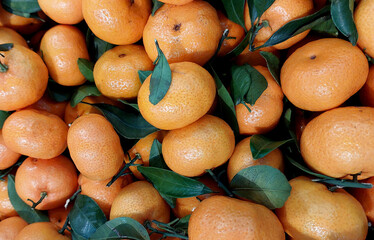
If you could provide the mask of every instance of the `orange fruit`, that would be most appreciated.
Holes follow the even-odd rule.
[[[313,0],[301,0],[297,1],[291,0],[275,0],[273,4],[264,12],[260,20],[260,23],[265,20],[267,21],[269,26],[265,27],[258,31],[258,33],[255,38],[254,45],[257,47],[264,44],[275,32],[287,23],[293,20],[304,17],[311,14],[314,10],[313,5]],[[309,33],[309,29],[285,41],[274,46],[275,48],[280,49],[284,49],[288,48],[305,37]],[[248,5],[246,2],[245,7],[244,15],[245,21],[245,25],[248,31],[251,27],[251,22]]]
[[[52,99],[49,95],[50,94],[45,93],[42,98],[35,103],[25,108],[26,109],[33,109],[45,111],[50,113],[56,115],[62,119],[64,118],[66,105],[69,103],[67,102],[57,102]]]
[[[318,10],[322,8],[326,5],[327,0],[313,0],[314,4],[316,10]]]
[[[73,122],[68,132],[68,147],[72,158],[77,168],[84,176],[93,180],[105,180],[111,178],[119,171],[124,159],[124,153],[121,146],[119,137],[110,122],[100,115],[96,114],[88,114],[78,118],[78,119]]]
[[[36,53],[25,47],[16,44],[10,51],[0,53],[6,57],[0,57],[0,62],[8,66],[8,70],[5,72],[0,72],[0,110],[7,111],[12,111],[20,109],[32,104],[39,100],[43,95],[48,83],[48,72],[47,68],[40,57]]]
[[[38,0],[39,5],[43,12],[48,16],[54,21],[60,24],[76,24],[82,21],[83,20],[82,5],[82,0]]]
[[[149,0],[126,1],[120,0],[82,0],[82,7],[84,19],[89,27],[96,36],[107,42],[118,45],[123,45],[135,43],[141,39],[144,27],[151,12],[151,1]]]
[[[138,95],[138,103],[140,112],[145,119],[154,126],[160,129],[169,130],[183,127],[196,121],[208,112],[214,101],[216,93],[216,88],[214,80],[207,70],[196,64],[191,62],[184,62],[180,63],[175,63],[170,65],[172,76],[172,80],[169,88],[163,99],[155,105],[152,104],[149,99],[150,93],[150,83],[151,75],[145,80],[140,89]]]
[[[103,211],[106,216],[109,216],[111,207],[114,200],[117,195],[121,190],[124,187],[132,182],[131,176],[127,175],[119,178],[109,187],[105,186],[112,180],[108,179],[100,181],[95,180],[91,180],[82,175],[80,175],[78,179],[78,183],[82,190],[81,194],[86,195],[92,198],[99,206]]]
[[[0,170],[3,170],[8,168],[15,164],[18,160],[20,158],[21,154],[15,152],[10,149],[5,145],[3,137],[2,131],[0,128]]]
[[[193,123],[185,127],[170,131],[164,138],[162,146],[162,153],[165,161],[169,168],[175,172],[188,177],[193,177],[203,175],[206,169],[210,169],[215,168],[225,163],[230,157],[234,150],[235,144],[235,139],[233,131],[227,123],[220,118],[210,115],[206,115],[194,123]]]
[[[14,240],[17,235],[22,229],[28,225],[27,222],[20,217],[10,217],[0,222],[0,240]]]
[[[0,181],[0,220],[1,220],[18,215],[11,203],[8,194],[8,190],[7,186],[8,182],[8,178],[4,176],[3,180]]]
[[[191,2],[194,0],[158,0],[161,2],[169,4],[178,5],[183,5]]]
[[[313,41],[321,39],[322,37],[318,35],[309,33],[305,38],[304,38],[300,41],[296,43],[287,50],[287,58],[292,55],[295,51],[307,44]]]
[[[363,0],[361,1],[360,1],[356,8],[354,12],[354,19],[356,26],[359,38],[357,43],[360,47],[362,49],[369,55],[374,58],[374,44],[372,40],[374,35],[374,17],[372,13],[374,10],[374,2],[369,0]]]
[[[166,135],[167,131],[159,131],[152,133],[141,139],[128,151],[128,153],[131,159],[134,159],[137,153],[140,154],[141,158],[135,161],[134,164],[140,164],[144,166],[149,166],[149,161],[151,149],[154,140],[156,139],[160,142],[162,142],[165,135]],[[138,179],[143,180],[145,179],[141,173],[137,170],[137,166],[130,166],[130,169],[134,176]],[[125,154],[125,162],[129,164],[130,160],[127,154]]]
[[[252,166],[259,165],[267,165],[278,169],[283,172],[284,168],[284,163],[282,153],[278,148],[274,150],[264,157],[259,159],[254,160],[250,147],[250,138],[252,137],[247,137],[241,141],[237,144],[228,164],[227,171],[229,181],[231,181],[237,173],[241,170]]]
[[[26,40],[18,33],[12,29],[10,28],[4,27],[0,27],[0,44],[10,43],[17,44],[21,45],[27,48],[28,48],[28,46]]]
[[[50,222],[36,222],[38,223],[33,223],[29,225],[22,229],[20,233],[16,236],[15,240],[52,240],[50,239],[57,240],[69,240],[70,238],[68,237],[58,233],[59,228],[52,223]]]
[[[367,217],[370,222],[374,223],[374,188],[365,189],[363,188],[354,188],[352,192],[352,195],[359,201],[363,208]],[[365,183],[369,183],[374,185],[374,177],[372,177],[364,181]]]
[[[37,32],[30,38],[29,44],[31,49],[36,52],[41,52],[39,51],[40,49],[40,44],[42,37],[43,37],[47,30],[41,30]]]
[[[268,70],[268,69],[262,66],[256,66],[255,69],[265,77],[268,83],[268,87],[267,88],[253,106],[247,103],[245,104],[251,109],[251,113],[244,104],[239,104],[235,106],[235,107],[240,134],[246,135],[263,134],[268,132],[274,129],[277,125],[279,121],[283,111],[283,94],[280,86],[276,82]]]
[[[311,179],[301,176],[293,179],[289,182],[292,187],[291,194],[285,204],[282,208],[276,209],[276,213],[286,232],[292,239],[329,239],[333,240],[344,239],[351,239],[364,240],[368,230],[368,223],[362,207],[358,201],[343,189],[338,189],[334,192],[329,191],[327,187],[321,183],[313,182]]]
[[[327,38],[314,41],[307,44],[295,51],[285,62],[281,70],[281,83],[282,89],[289,101],[299,108],[310,111],[324,111],[338,106],[342,104],[354,94],[364,85],[368,75],[369,69],[367,59],[360,49],[347,41],[335,38]]]
[[[234,58],[234,60],[237,65],[241,65],[248,64],[252,66],[256,66],[259,65],[263,66],[267,66],[266,60],[260,55],[260,51],[270,52],[279,58],[280,57],[280,53],[279,52],[276,48],[272,47],[268,47],[259,49],[254,51],[253,52],[249,51],[249,46],[247,46],[244,51]]]
[[[235,239],[261,239],[284,240],[285,236],[282,225],[281,224],[273,212],[261,205],[249,202],[223,196],[213,196],[202,201],[191,215],[189,222],[188,233],[190,240],[212,240]]]
[[[71,204],[69,204],[67,208],[63,207],[56,208],[54,209],[48,210],[48,216],[50,220],[51,223],[55,224],[58,228],[58,229],[62,229],[66,221],[67,217],[71,210],[73,205]],[[69,235],[71,233],[67,230],[65,230],[64,233]]]
[[[94,75],[95,83],[100,92],[107,97],[119,99],[131,99],[137,97],[141,84],[138,73],[139,70],[146,71],[152,71],[154,67],[152,62],[146,53],[143,46],[137,45],[128,45],[124,46],[118,46],[105,52],[96,63],[94,69]]]
[[[204,175],[202,178],[198,179],[198,180],[211,189],[214,193],[205,194],[194,197],[184,198],[177,198],[176,201],[175,206],[172,210],[174,214],[177,218],[182,218],[190,214],[197,208],[201,201],[210,197],[217,195],[224,195],[224,192],[218,185],[210,176]]]
[[[374,66],[371,66],[369,72],[368,77],[365,84],[360,91],[360,95],[359,93],[360,99],[362,104],[366,106],[374,107]]]
[[[156,220],[161,222],[168,223],[170,219],[170,208],[160,195],[156,189],[149,182],[143,181],[138,181],[128,185],[121,190],[116,197],[113,202],[112,207],[110,213],[110,220],[120,217],[128,217],[132,218],[142,224],[147,220]]]
[[[26,199],[30,199],[34,202],[36,202],[40,199],[43,192],[47,194],[43,201],[35,208],[41,210],[48,210],[63,206],[67,200],[73,195],[77,188],[78,184],[78,178],[74,164],[66,157],[62,155],[51,159],[45,159],[27,158],[18,169],[15,176],[15,188],[20,198],[26,203],[31,206],[32,202]]]
[[[63,153],[67,145],[67,138],[68,126],[57,116],[48,112],[32,109],[27,110],[21,110],[14,113],[9,116],[4,123],[3,130],[3,136],[5,144],[13,151],[30,157],[47,159],[56,157]]]
[[[374,176],[374,161],[372,157],[374,153],[374,141],[372,141],[374,134],[374,108],[366,107],[341,107],[323,113],[309,122],[302,134],[300,142],[300,148],[302,156],[309,167],[316,171],[335,178],[352,178],[348,175],[362,173],[357,177],[363,179]]]
[[[218,11],[217,13],[219,18],[221,27],[223,31],[228,28],[229,32],[228,37],[235,38],[233,39],[225,39],[222,44],[221,48],[218,53],[218,56],[223,56],[225,55],[235,48],[241,42],[245,35],[245,31],[244,30],[240,25],[235,23],[227,18],[222,12]]]
[[[85,37],[79,29],[75,27],[67,25],[57,25],[57,26],[50,28],[44,35],[41,41],[40,48],[41,55],[47,66],[52,79],[58,83],[65,86],[75,86],[83,84],[86,80],[80,71],[77,62],[79,58],[89,59],[89,56],[86,44]]]
[[[157,10],[154,16],[150,16],[143,32],[143,42],[146,51],[152,61],[156,60],[158,54],[154,40],[157,40],[161,49],[165,55],[169,63],[184,62],[194,62],[200,65],[204,65],[214,54],[218,46],[219,41],[222,35],[222,31],[216,10],[208,3],[204,1],[193,1],[184,5],[176,5],[166,4]]]

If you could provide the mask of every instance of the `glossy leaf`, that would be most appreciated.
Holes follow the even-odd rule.
[[[316,173],[311,170],[305,166],[286,155],[286,158],[292,165],[306,173],[319,178],[325,179],[334,180],[334,178],[330,177],[327,176],[322,174]]]
[[[335,37],[337,37],[339,33],[338,30],[335,26],[332,20],[333,19],[329,19],[313,27],[311,30],[318,33],[319,34]]]
[[[149,88],[150,91],[149,100],[153,105],[155,105],[161,101],[163,99],[167,92],[171,84],[172,79],[172,75],[170,67],[165,56],[159,46],[157,40],[155,40],[156,47],[158,52],[158,56],[154,63],[155,67],[153,72],[151,76]]]
[[[139,80],[140,78],[141,83],[145,83],[144,82],[149,75],[151,75],[153,71],[146,71],[138,70]]]
[[[165,4],[164,3],[157,0],[152,0],[153,2],[152,14],[151,12],[152,16],[154,16],[155,12],[161,7]]]
[[[54,100],[58,102],[62,102],[70,100],[75,90],[75,88],[73,87],[69,87],[60,85],[53,80],[51,79],[49,79],[47,89],[49,96]]]
[[[18,195],[15,188],[14,176],[12,175],[8,175],[8,186],[7,184],[8,191],[8,195],[11,203],[15,210],[21,218],[22,218],[29,224],[37,222],[49,222],[49,218],[48,217],[45,213],[38,210],[35,210],[30,207],[32,206],[27,205]]]
[[[89,58],[95,62],[108,50],[109,50],[116,46],[114,45],[109,43],[95,36],[90,29],[87,30],[86,39],[87,47],[89,51],[91,58]]]
[[[245,28],[244,17],[244,8],[245,0],[221,0],[223,4],[227,14],[228,18],[232,21],[238,24],[244,28]]]
[[[0,109],[0,128],[1,130],[6,119],[10,116],[11,112],[5,111],[1,111]]]
[[[79,58],[77,62],[79,69],[82,74],[88,81],[93,82],[94,82],[93,70],[94,68],[94,63],[86,59],[80,58]]]
[[[350,0],[331,0],[331,13],[332,19],[335,25],[338,29],[344,36],[348,37],[349,41],[355,46],[357,42],[358,38],[358,34],[356,26],[353,17],[353,9],[350,8]]]
[[[291,187],[287,179],[281,171],[275,168],[265,165],[257,165],[241,170],[239,173],[235,175],[230,184],[230,186],[232,189],[233,193],[239,196],[252,201],[256,203],[261,204],[269,208],[269,209],[273,209],[282,207],[290,195]]]
[[[164,169],[159,168],[151,167],[138,166],[138,171],[144,176],[152,182],[154,186],[159,192],[171,197],[176,198],[185,198],[197,196],[208,193],[212,193],[212,190],[200,182],[191,178],[186,177],[172,171]]]
[[[127,112],[115,106],[110,105],[108,104],[99,103],[95,104],[89,104],[94,106],[100,110],[103,114],[111,123],[118,133],[122,136],[129,139],[139,139],[144,137],[158,130],[158,129],[151,125],[144,119],[140,113]]]
[[[109,221],[99,227],[93,235],[91,236],[90,240],[105,240],[109,239],[116,240],[126,239],[141,240],[150,240],[147,230],[140,223],[133,219],[128,217],[120,217]]]
[[[317,182],[321,182],[337,186],[341,188],[362,188],[369,189],[373,187],[373,185],[369,183],[352,182],[352,181],[340,179],[314,179],[311,181]]]
[[[273,4],[275,0],[248,0],[248,4],[251,21],[252,27],[258,18],[259,19],[260,19],[264,12]]]
[[[126,105],[131,107],[137,111],[139,112],[139,109],[138,104],[134,103],[131,103],[121,99],[118,99],[118,101]]]
[[[154,140],[151,147],[149,159],[149,166],[152,167],[160,168],[165,169],[169,169],[164,160],[162,154],[162,144],[156,139],[154,139]]]
[[[38,3],[38,0],[2,0],[1,4],[15,11],[23,13],[34,13],[40,11],[41,11],[41,9]]]
[[[182,218],[177,221],[173,226],[174,228],[179,229],[180,229],[187,232],[188,228],[189,221],[191,216],[191,214],[189,214]]]
[[[13,48],[14,44],[12,43],[6,43],[4,44],[0,44],[0,51],[8,51]]]
[[[274,150],[287,143],[292,141],[292,139],[289,139],[281,141],[274,141],[267,138],[262,135],[253,135],[250,139],[250,148],[254,159],[259,159],[264,157],[268,154]]]
[[[68,216],[70,220],[70,225],[73,231],[77,234],[85,238],[90,238],[91,235],[96,232],[97,229],[107,221],[106,217],[101,209],[94,200],[89,197],[85,195],[78,195],[72,208]]]
[[[260,54],[266,61],[267,65],[267,67],[269,71],[273,77],[275,81],[279,84],[280,84],[280,71],[281,65],[280,67],[280,62],[279,58],[272,53],[271,52],[261,51]]]
[[[238,66],[234,65],[231,70],[232,74],[231,89],[231,93],[233,97],[234,104],[237,105],[243,102],[246,95],[250,87],[251,82],[251,78],[249,77],[245,67]]]
[[[176,206],[176,198],[172,197],[169,196],[164,194],[161,192],[158,193],[161,195],[161,196],[171,208],[175,208]]]
[[[74,107],[84,99],[85,97],[90,96],[100,96],[101,94],[95,85],[83,85],[83,86],[79,87],[73,95],[71,99],[70,104],[73,108]]]

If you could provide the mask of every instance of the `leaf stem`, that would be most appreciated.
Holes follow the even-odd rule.
[[[162,234],[163,236],[159,239],[163,239],[167,237],[175,237],[177,238],[184,239],[188,240],[188,236],[183,235],[175,232],[165,232],[157,230],[157,229],[152,227],[151,225],[151,221],[147,220],[144,224],[144,225],[147,229],[151,231],[150,235],[154,233]],[[153,219],[152,223],[154,221]]]
[[[66,200],[64,207],[66,209],[71,201],[73,201],[77,196],[82,191],[80,185],[79,188],[70,198]]]
[[[34,209],[47,197],[47,192],[43,191],[44,192],[41,192],[40,196],[41,196],[39,200],[36,202],[32,201],[34,200],[28,199],[26,200],[32,202],[32,204],[31,208]]]
[[[249,30],[254,34],[252,34],[250,39],[249,42],[249,51],[253,52],[254,51],[256,50],[255,45],[254,47],[253,43],[255,39],[255,38],[260,30],[264,27],[264,25],[261,21],[261,23],[256,23],[256,25]]]
[[[124,172],[131,166],[138,166],[138,164],[134,164],[135,161],[139,159],[141,159],[141,157],[139,153],[136,153],[135,157],[121,169],[119,173],[114,176],[111,180],[106,186],[109,187],[119,178],[124,175]],[[127,153],[129,158],[130,160],[130,157],[128,153]]]
[[[357,183],[358,181],[358,176],[361,175],[362,172],[360,172],[356,174],[351,174],[352,178],[353,177],[352,181]]]
[[[226,194],[230,197],[234,197],[234,194],[221,182],[213,172],[212,170],[208,169],[205,171],[208,172],[215,182],[217,182],[219,187],[224,190]]]
[[[69,215],[66,219],[66,220],[63,226],[58,232],[63,235],[65,235],[64,232],[66,230],[70,230],[68,229],[69,221]]]

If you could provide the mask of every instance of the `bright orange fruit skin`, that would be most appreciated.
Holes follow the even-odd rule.
[[[38,0],[39,5],[43,12],[51,18],[51,19],[60,24],[76,24],[82,21],[83,20],[82,5],[82,0]]]
[[[4,27],[0,27],[0,44],[10,43],[17,44],[21,45],[27,48],[28,48],[28,46],[26,40],[18,33],[14,30],[10,28]]]
[[[229,32],[228,37],[232,37],[234,39],[225,39],[222,44],[221,48],[218,53],[217,55],[219,56],[223,56],[225,55],[231,51],[241,42],[245,35],[245,32],[243,28],[238,24],[228,19],[222,12],[218,11],[218,15],[220,22],[221,27],[223,31],[227,29],[229,30]]]
[[[70,238],[61,234],[58,233],[58,228],[53,223],[47,222],[36,222],[38,223],[33,223],[29,225],[22,229],[20,233],[16,236],[15,240],[65,240],[69,240]]]
[[[28,225],[26,221],[21,218],[22,217],[14,216],[16,217],[11,217],[1,221],[0,224],[0,240],[14,240],[16,236],[24,227]]]
[[[8,178],[6,177],[4,177],[4,181],[0,181],[0,220],[1,220],[18,215],[11,203],[8,194],[8,190],[7,186],[8,182]]]
[[[2,133],[2,131],[0,128],[0,170],[3,170],[8,168],[15,164],[21,155],[21,154],[15,152],[10,149],[5,145]]]
[[[374,188],[365,189],[363,188],[353,188],[351,192],[354,197],[360,202],[364,210],[369,221],[373,223],[374,221]],[[373,184],[374,186],[374,176],[370,178],[363,181],[363,182]]]
[[[370,68],[368,77],[364,86],[361,88],[360,93],[360,99],[362,104],[366,106],[373,107],[374,107],[374,66],[371,66]]]
[[[372,57],[374,57],[374,44],[372,40],[374,36],[374,15],[372,14],[374,10],[374,2],[370,0],[361,0],[357,6],[354,13],[354,19],[358,34],[359,38],[357,43],[360,47],[362,49],[368,54]]]

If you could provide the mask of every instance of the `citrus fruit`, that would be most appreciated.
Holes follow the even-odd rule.
[[[373,223],[374,221],[374,189],[372,188],[364,189],[366,188],[354,188],[352,192],[352,194],[361,204],[364,210],[369,221]],[[366,183],[373,184],[374,186],[374,176],[370,178],[365,180],[364,182]]]
[[[234,60],[237,65],[241,65],[248,64],[252,66],[256,66],[259,65],[263,66],[267,66],[267,64],[265,58],[261,56],[260,52],[262,51],[271,53],[278,57],[280,57],[280,55],[279,50],[273,47],[267,47],[263,48],[253,51],[249,51],[249,46],[248,46],[243,50],[244,51],[234,58]]]
[[[14,216],[16,217],[11,217],[1,221],[0,224],[0,240],[14,240],[15,238],[18,234],[24,227],[28,225],[26,221],[21,218],[22,217]]]
[[[66,207],[68,208],[62,207],[57,208],[49,210],[48,211],[48,216],[50,220],[50,222],[54,224],[60,229],[62,229],[65,223],[69,213],[73,205],[71,204],[70,204]],[[65,234],[69,235],[71,233],[67,230],[65,230],[64,233]]]
[[[82,0],[38,0],[38,3],[43,12],[53,20],[58,23],[61,24],[76,24],[82,21],[83,20],[82,5]]]
[[[29,225],[22,229],[20,233],[16,236],[15,240],[52,240],[50,239],[57,240],[69,240],[70,238],[59,233],[58,232],[59,229],[53,223],[49,222],[37,222]]]
[[[360,91],[360,95],[359,93],[360,99],[362,104],[366,106],[374,107],[374,66],[371,66],[370,68],[368,77],[365,84]]]
[[[62,119],[64,118],[65,110],[67,103],[66,101],[62,102],[57,102],[52,99],[49,95],[50,94],[45,93],[42,98],[35,103],[25,108],[26,109],[33,109],[45,111],[50,113],[56,115]]]
[[[370,0],[361,0],[357,6],[354,12],[354,21],[357,29],[358,35],[358,40],[357,44],[368,54],[372,57],[374,57],[374,44],[372,40],[374,35],[374,17],[372,13],[374,10],[374,2]]]
[[[0,220],[1,220],[18,215],[10,201],[8,194],[8,186],[7,188],[8,182],[8,178],[6,177],[2,178],[5,180],[1,181],[0,182]]]
[[[220,49],[218,53],[218,56],[223,56],[230,52],[231,51],[241,42],[244,37],[245,33],[243,28],[239,25],[232,21],[227,18],[222,12],[218,11],[217,13],[219,18],[221,27],[223,31],[227,29],[229,30],[228,38],[230,38],[224,40]]]
[[[191,2],[194,0],[160,0],[160,2],[161,2],[169,4],[178,5],[183,5]]]
[[[11,43],[21,45],[27,48],[28,48],[28,46],[26,40],[18,33],[12,29],[10,28],[4,27],[0,27],[0,44],[2,44]]]
[[[10,149],[5,145],[3,137],[2,131],[0,128],[0,170],[2,170],[6,169],[10,167],[17,162],[21,154],[15,152]]]

